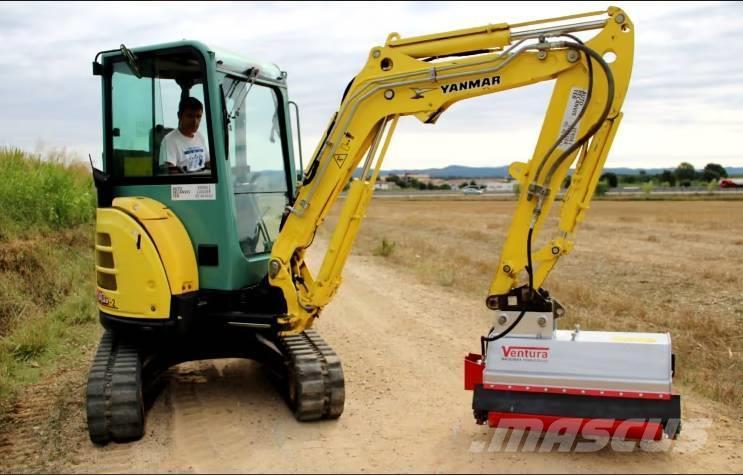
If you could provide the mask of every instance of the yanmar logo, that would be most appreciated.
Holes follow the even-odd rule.
[[[501,348],[503,360],[513,360],[536,361],[549,361],[549,352],[550,348],[546,347],[509,346],[502,346]]]
[[[500,84],[500,76],[494,76],[490,77],[486,77],[473,80],[459,82],[440,86],[444,94],[478,88],[492,86]]]
[[[109,297],[99,290],[96,290],[96,294],[98,302],[102,305],[114,309],[118,309],[114,298]]]

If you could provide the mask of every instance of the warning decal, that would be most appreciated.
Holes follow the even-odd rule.
[[[571,91],[567,106],[562,121],[558,137],[562,137],[565,132],[576,119],[585,105],[587,94],[586,90],[573,87]],[[576,140],[577,133],[580,127],[580,121],[578,121],[565,138],[560,143],[557,148],[564,151],[574,144]]]
[[[347,154],[335,154],[334,156],[334,160],[338,166],[340,168],[341,168],[343,163],[347,157]]]

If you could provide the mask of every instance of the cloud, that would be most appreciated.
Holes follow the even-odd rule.
[[[32,149],[40,139],[53,146],[81,147],[80,155],[101,154],[100,79],[91,75],[91,61],[99,50],[117,48],[122,42],[131,47],[190,38],[225,47],[247,57],[273,61],[289,73],[290,97],[300,104],[306,158],[312,153],[347,84],[362,67],[372,46],[383,44],[389,32],[396,31],[406,37],[505,21],[512,23],[606,8],[605,2],[483,3],[457,2],[321,3],[269,2],[241,3],[159,2],[55,3],[0,3],[0,69],[4,74],[0,87],[0,145],[14,145]],[[619,166],[643,162],[650,166],[675,166],[682,158],[702,168],[708,155],[728,166],[743,166],[737,143],[743,128],[739,113],[743,104],[743,68],[737,60],[743,52],[743,32],[737,24],[743,9],[742,3],[695,3],[629,2],[622,5],[635,23],[636,44],[633,77],[624,107],[625,117],[606,165]],[[551,91],[551,84],[544,83],[456,104],[433,126],[425,126],[412,119],[402,122],[385,166],[420,168],[456,162],[473,165],[499,165],[531,157]]]

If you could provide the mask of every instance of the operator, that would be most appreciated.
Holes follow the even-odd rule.
[[[178,113],[178,128],[170,132],[163,138],[160,149],[159,163],[162,170],[172,174],[177,174],[198,172],[210,168],[209,150],[203,138],[198,130],[203,113],[203,105],[199,100],[193,97],[186,97],[180,101]]]

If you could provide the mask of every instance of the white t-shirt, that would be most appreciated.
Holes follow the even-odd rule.
[[[163,165],[168,162],[187,172],[196,172],[204,169],[209,160],[209,151],[202,137],[198,132],[192,137],[188,137],[182,134],[177,128],[167,134],[163,139],[161,143],[159,162]]]

